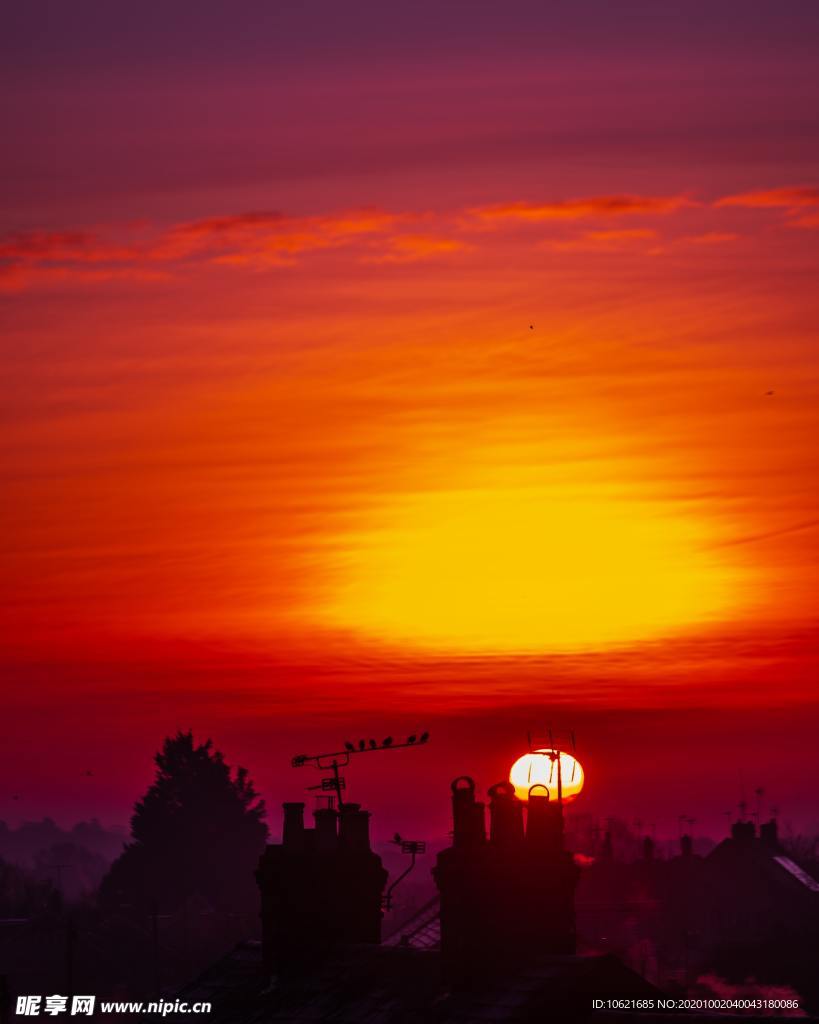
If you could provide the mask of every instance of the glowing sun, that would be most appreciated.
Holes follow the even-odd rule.
[[[519,758],[512,766],[509,777],[518,798],[527,802],[531,787],[538,786],[537,795],[548,795],[549,801],[556,801],[558,797],[558,759],[554,750],[550,748],[540,748]],[[563,751],[559,753],[560,779],[564,803],[575,799],[584,787],[584,772],[578,760],[570,754]]]

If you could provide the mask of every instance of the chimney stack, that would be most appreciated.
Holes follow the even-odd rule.
[[[350,851],[370,851],[369,822],[369,812],[362,811],[359,804],[345,804],[340,813],[340,824],[338,836],[340,845]]]
[[[331,853],[337,849],[338,841],[337,825],[338,813],[333,807],[320,807],[313,812],[315,827],[315,849],[319,852]]]
[[[732,825],[731,832],[732,837],[735,841],[745,843],[751,843],[755,839],[756,833],[755,826],[752,821],[737,821]]]
[[[781,849],[778,838],[778,828],[776,819],[772,819],[760,825],[759,836],[761,842],[769,849],[776,851]]]
[[[563,848],[562,809],[557,801],[550,804],[547,793],[539,795],[535,786],[530,796],[526,831],[523,826],[523,806],[508,783],[500,783],[490,789],[490,836],[485,839],[483,804],[475,801],[475,785],[471,778],[461,777],[452,782],[454,829],[452,846],[440,852],[433,874],[440,894],[441,944],[444,969],[451,981],[459,985],[513,968],[541,954],[566,954],[575,952],[574,894],[579,874],[572,855]]]
[[[301,851],[304,846],[304,812],[305,804],[301,802],[284,802],[283,807],[283,833],[282,846],[293,851]]]
[[[268,845],[255,874],[261,891],[261,909],[264,963],[267,969],[276,975],[308,971],[333,950],[349,943],[380,943],[382,895],[387,879],[381,860],[369,847],[369,814],[353,804],[343,806],[341,814],[331,807],[318,808],[314,813],[315,829],[305,829],[303,817],[304,803],[284,803],[283,843]]]

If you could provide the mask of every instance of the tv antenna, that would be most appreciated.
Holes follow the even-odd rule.
[[[291,765],[295,768],[310,766],[323,773],[328,773],[317,785],[307,786],[308,790],[319,790],[325,793],[334,793],[340,810],[344,807],[343,793],[346,789],[346,781],[340,770],[349,766],[352,757],[356,755],[420,746],[427,743],[429,739],[429,733],[425,731],[419,734],[411,734],[403,742],[396,742],[392,736],[388,736],[379,743],[374,739],[360,739],[357,744],[350,741],[344,742],[344,749],[315,755],[299,754],[292,758]]]
[[[415,867],[417,855],[426,853],[426,841],[405,840],[398,832],[391,841],[400,847],[401,853],[411,855],[411,861],[409,865],[396,879],[387,890],[383,898],[382,904],[384,911],[392,910],[392,895],[394,891]]]
[[[550,762],[549,779],[549,787],[553,785],[553,777],[556,773],[557,793],[557,801],[562,816],[563,798],[563,766],[561,760],[563,749],[556,744],[551,724],[546,728],[546,736],[542,740],[530,731],[527,734],[530,753],[538,753],[549,758]],[[571,730],[568,734],[572,758],[571,776],[570,781],[574,782],[577,769],[575,732]]]

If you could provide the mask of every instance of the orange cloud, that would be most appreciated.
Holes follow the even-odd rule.
[[[278,212],[251,213],[205,219],[176,226],[169,230],[152,252],[153,258],[176,259],[217,251],[213,261],[224,264],[249,265],[278,265],[289,262],[286,257],[299,253],[338,245],[368,234],[380,234],[392,228],[399,219],[397,215],[377,210],[354,210],[332,215],[300,218],[289,218]]]
[[[791,226],[796,226],[806,228],[810,228],[819,227],[819,213],[799,217],[791,222]]]
[[[756,209],[785,209],[791,226],[806,227],[819,227],[819,186],[789,186],[774,189],[754,191],[723,197],[715,205],[719,207],[738,207]]]
[[[733,242],[738,240],[740,236],[735,233],[725,232],[706,232],[702,234],[682,237],[676,240],[679,244],[702,245],[718,245]]]
[[[374,260],[378,262],[409,262],[442,256],[455,252],[462,252],[472,247],[456,239],[443,237],[412,235],[402,235],[389,239],[390,250]]]
[[[136,267],[120,267],[92,268],[81,266],[70,267],[58,266],[10,266],[0,268],[0,292],[13,293],[23,291],[32,285],[100,284],[114,281],[148,283],[155,283],[169,279],[169,275],[160,271]]]
[[[0,240],[0,261],[11,263],[31,262],[48,263],[89,263],[114,262],[131,259],[135,256],[133,248],[104,244],[96,234],[86,231],[46,232],[12,232]]]
[[[607,242],[612,242],[638,240],[652,239],[656,238],[658,234],[656,230],[652,229],[613,229],[611,230],[605,230],[588,232],[587,237],[596,241]]]
[[[43,232],[14,232],[0,239],[0,288],[16,290],[36,281],[66,280],[73,277],[90,281],[111,279],[113,272],[89,274],[84,269],[90,264],[131,265],[131,279],[156,279],[157,275],[141,269],[159,264],[183,264],[196,261],[224,265],[265,267],[287,265],[300,253],[350,244],[363,237],[383,235],[410,217],[365,208],[324,216],[289,218],[278,212],[255,212],[209,218],[173,225],[152,238],[139,238],[124,244],[117,244],[89,231]]]
[[[795,209],[805,207],[819,206],[819,187],[783,187],[774,189],[754,191],[723,197],[714,205],[721,206],[734,206],[758,208],[782,208]]]
[[[668,214],[695,203],[686,196],[663,196],[609,195],[563,200],[539,204],[519,202],[479,207],[468,211],[472,216],[485,223],[512,221],[531,223],[646,214]]]
[[[658,233],[652,229],[615,229],[586,232],[578,237],[560,240],[552,240],[547,243],[548,247],[560,251],[576,251],[580,252],[599,251],[606,252],[621,248],[635,242],[648,241],[655,241],[658,237]]]
[[[116,278],[126,278],[132,280],[158,280],[160,275],[141,265],[141,252],[138,246],[116,244],[103,240],[98,234],[87,231],[34,231],[9,233],[0,240],[0,290],[15,291],[23,289],[36,281],[54,283],[82,280],[92,282],[107,281]]]
[[[222,234],[230,234],[247,229],[253,229],[283,222],[287,219],[282,213],[275,211],[264,211],[207,218],[196,221],[179,224],[173,229],[172,234],[180,235],[208,236]]]
[[[105,281],[115,277],[155,281],[157,268],[165,275],[208,265],[261,270],[293,265],[303,255],[329,250],[357,248],[360,259],[369,263],[405,263],[439,257],[473,248],[476,225],[513,232],[519,225],[604,220],[635,216],[666,215],[697,203],[683,195],[647,196],[625,194],[595,196],[544,203],[515,202],[440,213],[394,212],[370,208],[343,210],[336,213],[291,217],[279,211],[255,211],[203,218],[153,229],[145,224],[121,225],[106,232],[91,230],[13,232],[0,239],[0,288],[8,291],[56,281]],[[549,249],[604,252],[659,237],[655,228],[599,227],[585,231],[582,237],[550,240]],[[814,203],[817,190],[801,189],[747,194],[757,198],[729,197],[716,205],[799,203],[802,210]],[[687,238],[690,243],[709,244],[732,240],[735,236],[717,230]],[[426,233],[402,233],[422,224],[430,230]],[[806,216],[799,223],[809,224]]]

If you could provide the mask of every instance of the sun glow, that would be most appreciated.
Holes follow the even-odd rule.
[[[680,505],[623,496],[623,490],[600,486],[572,489],[525,487],[440,491],[409,496],[370,531],[344,536],[334,576],[333,593],[322,610],[325,623],[385,642],[440,652],[525,652],[590,650],[661,637],[728,615],[736,604],[736,570],[721,564],[711,549],[715,538],[707,523]]]
[[[584,772],[578,760],[567,752],[559,752],[560,781],[558,778],[558,758],[551,756],[556,752],[549,748],[540,748],[519,758],[512,766],[509,778],[519,799],[527,801],[531,787],[538,786],[537,795],[548,795],[549,800],[554,801],[558,799],[559,780],[563,801],[570,802],[578,796],[584,785]],[[546,793],[541,787],[545,787]]]

